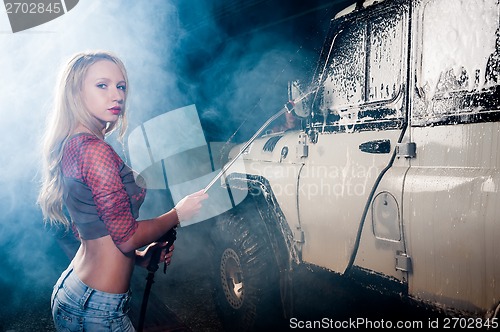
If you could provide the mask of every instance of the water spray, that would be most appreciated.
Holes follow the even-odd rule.
[[[296,104],[300,102],[306,98],[311,94],[317,91],[319,89],[315,88],[306,93],[299,97],[293,100],[288,101],[278,112],[266,121],[259,129],[244,145],[240,150],[238,154],[222,168],[220,172],[215,176],[205,188],[203,192],[205,193],[212,187],[215,182],[221,178],[221,177],[234,163],[262,132],[266,127],[280,116],[285,113],[291,113],[295,107]]]

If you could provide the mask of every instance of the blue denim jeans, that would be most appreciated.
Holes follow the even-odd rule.
[[[71,264],[61,275],[54,287],[51,300],[52,313],[55,326],[58,331],[67,331],[116,332],[136,332],[127,314],[129,310],[130,292],[122,294],[113,294],[99,291],[91,288],[84,284],[76,275]]]

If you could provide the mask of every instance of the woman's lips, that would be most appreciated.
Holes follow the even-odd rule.
[[[121,111],[121,108],[119,107],[111,107],[113,108],[109,108],[109,110],[112,114],[117,115],[119,115]]]

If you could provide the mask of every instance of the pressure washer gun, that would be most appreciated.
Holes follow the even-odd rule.
[[[155,248],[150,259],[149,263],[147,267],[148,272],[148,276],[146,278],[147,281],[143,296],[143,299],[141,307],[139,320],[138,331],[142,332],[144,324],[147,305],[152,284],[154,283],[154,273],[158,270],[161,253],[164,249],[168,253],[171,247],[176,239],[177,232],[175,227],[167,232],[161,237],[156,242],[161,243],[167,242],[167,245],[164,247],[159,247]],[[164,267],[163,272],[166,273],[167,264],[168,263],[164,262]]]
[[[159,264],[161,253],[164,249],[168,253],[171,247],[176,239],[176,228],[174,227],[167,232],[155,242],[162,243],[167,241],[167,245],[164,247],[157,247],[152,254],[151,258],[147,267],[147,270],[154,273],[159,268]],[[167,264],[164,261],[164,267],[163,272],[166,273]]]

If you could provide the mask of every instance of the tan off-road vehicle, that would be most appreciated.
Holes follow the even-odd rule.
[[[500,40],[498,0],[388,0],[384,1],[361,1],[337,14],[332,20],[315,77],[310,84],[292,84],[293,113],[300,121],[298,128],[269,132],[255,139],[228,170],[226,179],[232,191],[243,188],[249,193],[244,201],[232,210],[218,217],[214,238],[217,250],[216,275],[219,308],[227,320],[242,328],[253,325],[260,310],[273,301],[284,306],[287,315],[291,285],[307,289],[308,283],[299,284],[292,274],[298,265],[321,268],[339,276],[357,280],[375,290],[381,284],[406,298],[463,317],[480,318],[481,327],[496,327],[500,300]],[[453,327],[466,327],[472,321],[456,320]],[[240,152],[241,146],[236,146],[229,155],[233,158]]]

